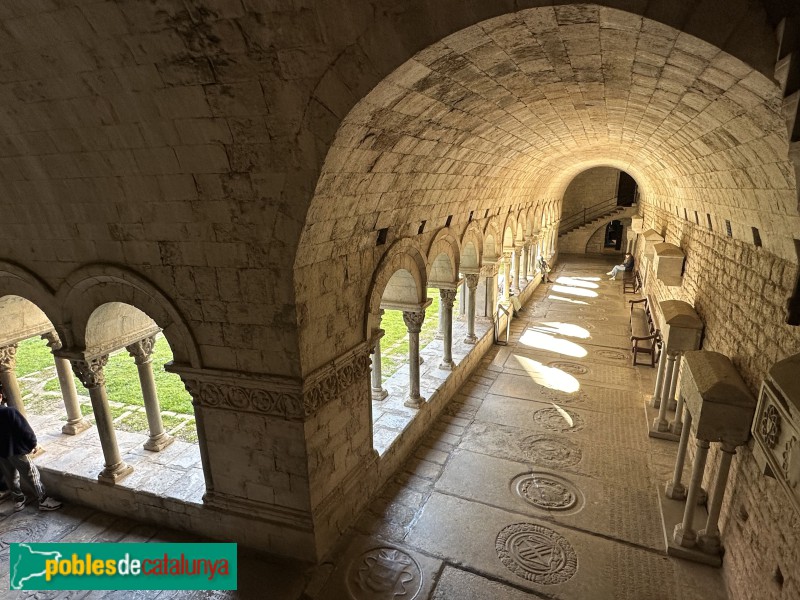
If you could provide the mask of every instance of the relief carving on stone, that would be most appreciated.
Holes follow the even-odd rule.
[[[774,405],[769,405],[766,409],[759,424],[759,430],[764,441],[769,448],[774,448],[780,435],[781,423],[781,417]]]
[[[134,358],[136,364],[139,365],[147,364],[151,361],[152,355],[156,340],[155,335],[151,335],[126,346],[126,350],[129,352],[130,356]]]
[[[184,379],[184,385],[193,398],[193,403],[200,406],[213,408],[230,409],[241,411],[292,418],[299,418],[299,392],[294,392],[246,387],[229,382],[211,382],[188,379]]]
[[[311,382],[306,381],[303,402],[305,416],[312,415],[322,406],[340,395],[346,390],[361,380],[367,381],[370,374],[371,361],[369,356],[368,347],[364,346],[341,362],[330,365],[324,369],[315,373]]]
[[[11,345],[0,347],[0,372],[5,372],[14,371],[16,363],[17,344],[11,344]]]
[[[419,594],[423,578],[421,568],[411,556],[400,550],[393,548],[386,547],[372,549],[359,556],[350,566],[346,581],[350,597],[354,600],[390,600],[396,598],[412,600]]]
[[[108,361],[108,355],[103,355],[86,361],[82,360],[75,360],[71,361],[73,371],[75,375],[87,389],[92,389],[105,385],[105,379],[104,368]]]

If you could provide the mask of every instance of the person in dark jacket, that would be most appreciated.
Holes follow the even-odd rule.
[[[610,279],[614,280],[619,272],[626,271],[632,271],[634,266],[634,258],[630,253],[626,253],[625,258],[622,264],[614,266],[607,274],[611,276]]]
[[[38,470],[27,455],[37,447],[37,439],[30,425],[20,412],[9,406],[0,406],[0,471],[15,501],[14,510],[19,511],[23,509],[27,503],[27,499],[20,486],[20,476],[24,477],[26,481],[36,493],[40,510],[48,511],[60,509],[62,505],[58,500],[47,497],[45,489],[40,477]]]

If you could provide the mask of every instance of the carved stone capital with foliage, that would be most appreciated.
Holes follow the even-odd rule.
[[[104,368],[108,362],[108,355],[104,355],[87,361],[81,360],[75,360],[71,361],[73,371],[75,375],[87,389],[91,390],[105,385],[105,379]]]
[[[152,360],[152,355],[156,340],[154,336],[149,336],[127,346],[126,349],[134,360],[137,365],[143,365],[148,363]]]

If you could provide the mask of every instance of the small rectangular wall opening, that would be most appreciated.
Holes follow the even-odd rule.
[[[473,218],[474,211],[470,211],[469,215],[468,222],[472,222]]]
[[[453,216],[451,215],[449,215],[446,220],[445,227],[450,227],[452,220]]]
[[[732,237],[732,229],[730,221],[726,219],[725,221],[726,231],[728,237]]]
[[[711,231],[713,231],[713,226],[712,219],[710,213],[707,213],[707,217],[708,229]]]
[[[378,230],[376,242],[376,246],[380,246],[385,244],[387,239],[388,233],[388,228],[383,228]]]
[[[762,242],[759,231],[756,227],[751,227],[752,231],[754,245],[757,247],[762,247]]]
[[[423,234],[425,229],[426,223],[428,221],[424,220],[423,220],[420,225],[418,229],[418,234]]]

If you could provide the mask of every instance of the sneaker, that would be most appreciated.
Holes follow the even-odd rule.
[[[14,508],[14,512],[18,512],[22,510],[23,510],[27,503],[27,497],[24,497],[20,500],[15,500]]]
[[[610,280],[615,280],[615,276],[614,278],[613,276],[608,279]]]
[[[607,275],[612,275],[612,272],[610,271],[605,274]]]
[[[44,511],[52,511],[60,509],[62,507],[62,503],[49,496],[42,501],[39,502],[39,510]]]

